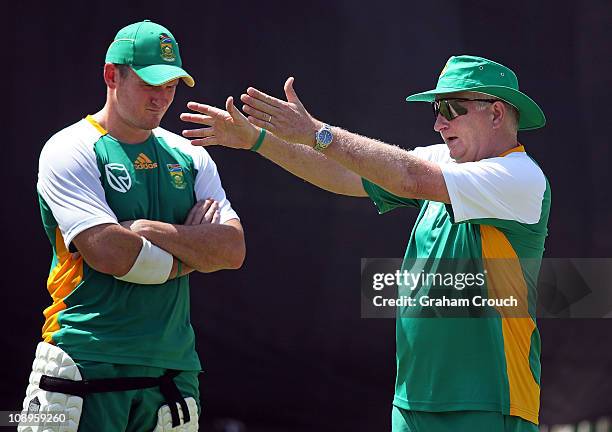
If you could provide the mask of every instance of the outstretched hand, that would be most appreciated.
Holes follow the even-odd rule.
[[[229,96],[226,101],[226,111],[212,106],[195,102],[189,102],[186,107],[198,113],[182,113],[180,116],[181,120],[197,124],[209,126],[204,128],[185,130],[182,131],[183,136],[190,139],[193,145],[203,146],[218,145],[232,148],[243,149],[250,149],[257,139],[259,132],[235,106],[233,102],[233,97]]]
[[[254,125],[267,130],[284,140],[314,146],[315,140],[315,132],[321,127],[322,123],[313,118],[307,111],[293,88],[294,78],[290,77],[285,82],[284,89],[287,101],[270,96],[252,87],[248,88],[246,94],[241,94],[241,100],[244,104],[243,111],[249,115],[248,120]]]

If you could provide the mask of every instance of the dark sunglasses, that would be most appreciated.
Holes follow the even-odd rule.
[[[468,113],[467,108],[460,104],[458,101],[479,101],[492,103],[500,100],[498,99],[479,99],[457,98],[450,98],[446,99],[440,99],[433,102],[432,103],[434,114],[435,120],[440,113],[446,120],[450,121],[460,116]]]

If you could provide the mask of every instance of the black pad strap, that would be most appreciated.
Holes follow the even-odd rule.
[[[185,423],[190,421],[190,416],[187,404],[185,400],[180,393],[173,379],[181,372],[177,370],[168,370],[162,377],[129,377],[102,379],[97,379],[76,381],[67,379],[42,375],[39,384],[39,388],[46,391],[55,392],[83,397],[91,393],[112,392],[127,391],[155,387],[159,386],[171,413],[173,428],[181,424],[176,403],[180,405],[183,412],[183,419]]]
[[[83,397],[88,394],[93,393],[126,391],[135,390],[159,386],[160,382],[160,378],[148,377],[131,377],[75,381],[67,379],[42,375],[40,381],[39,387],[43,390],[73,395]]]
[[[190,421],[190,414],[185,400],[181,395],[177,387],[172,378],[178,375],[178,371],[168,371],[165,375],[161,377],[160,390],[168,405],[171,413],[172,421],[172,427],[175,427],[181,424],[176,403],[180,405],[183,412],[183,419],[185,423]],[[171,372],[177,372],[174,374]]]

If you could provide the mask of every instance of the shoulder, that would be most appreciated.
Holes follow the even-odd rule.
[[[56,149],[63,150],[85,144],[93,145],[100,138],[102,134],[85,119],[81,119],[81,120],[57,132],[48,139],[43,148],[43,150],[49,151],[58,150]]]
[[[525,152],[514,152],[505,156],[487,159],[481,161],[482,163],[494,166],[511,176],[514,179],[522,184],[533,184],[535,183],[544,186],[547,181],[544,173],[538,164]]]
[[[39,161],[40,168],[49,164],[55,165],[59,163],[69,163],[74,160],[81,163],[95,159],[94,146],[102,135],[98,130],[85,119],[81,120],[59,131],[49,138],[41,150]]]

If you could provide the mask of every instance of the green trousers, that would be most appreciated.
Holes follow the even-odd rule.
[[[84,396],[83,408],[78,430],[80,432],[124,432],[146,432],[153,431],[157,423],[157,413],[160,407],[166,403],[158,387],[121,392],[93,393]],[[96,379],[126,377],[158,377],[164,374],[166,369],[154,367],[112,364],[80,360],[75,360],[84,379]],[[198,371],[183,371],[173,379],[183,397],[193,397],[198,405],[198,412],[201,412],[199,398]]]
[[[392,415],[392,432],[539,432],[538,426],[519,417],[504,415],[498,412],[480,411],[464,411],[430,412],[406,410],[393,406]]]

